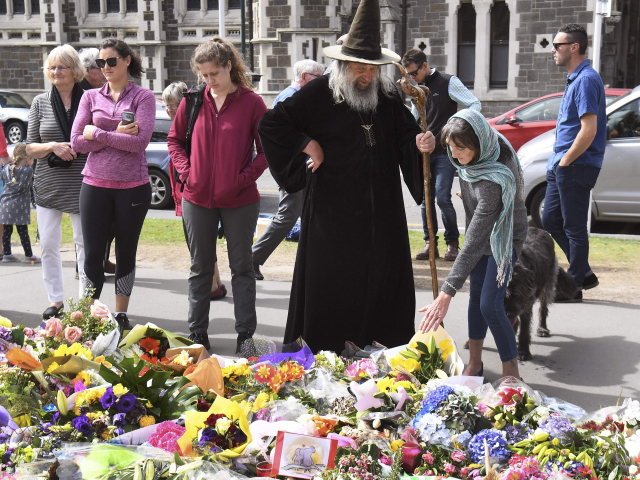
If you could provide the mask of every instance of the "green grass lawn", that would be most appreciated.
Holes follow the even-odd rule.
[[[590,258],[594,263],[605,262],[624,263],[628,268],[634,264],[640,264],[640,242],[635,240],[624,240],[611,238],[591,237],[590,242]],[[184,238],[182,222],[174,220],[158,219],[146,219],[142,231],[140,241],[140,245],[175,245],[184,243]],[[411,250],[414,255],[422,250],[424,246],[422,231],[410,230],[409,235]],[[72,229],[69,216],[65,214],[62,221],[62,243],[72,243]],[[31,239],[35,242],[36,220],[36,214],[32,211],[32,222],[29,228]],[[556,244],[556,251],[561,262],[565,261],[564,255]],[[465,237],[461,236],[461,246]],[[443,244],[442,238],[439,243]],[[17,241],[17,236],[13,239]]]

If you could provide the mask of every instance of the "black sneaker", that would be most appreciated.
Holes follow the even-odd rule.
[[[237,345],[236,354],[240,354],[244,343],[248,340],[252,339],[252,334],[244,333],[239,333],[237,339]],[[254,355],[250,355],[248,356],[252,356]]]
[[[264,276],[263,275],[260,271],[260,265],[255,263],[253,263],[254,276],[256,280],[264,280]]]
[[[129,331],[133,329],[133,327],[130,322],[126,313],[118,313],[115,318],[118,324],[121,335],[121,337],[123,337],[125,331]]]
[[[586,276],[583,282],[583,290],[588,290],[596,287],[599,285],[599,281],[595,273],[591,273],[590,275]]]
[[[569,298],[561,296],[556,296],[554,303],[581,303],[583,299],[583,297],[582,290],[578,290],[580,291],[577,291],[573,298]]]
[[[194,332],[189,336],[189,340],[197,344],[203,345],[206,350],[210,350],[211,347],[209,339],[208,334],[204,333],[198,333]]]

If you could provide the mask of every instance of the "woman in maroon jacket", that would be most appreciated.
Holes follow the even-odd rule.
[[[267,109],[261,98],[252,91],[251,79],[238,51],[227,41],[217,37],[197,47],[191,60],[193,72],[208,85],[193,129],[190,158],[186,155],[184,147],[188,120],[185,114],[186,100],[181,102],[168,137],[169,152],[182,181],[185,185],[182,204],[183,216],[189,239],[191,259],[191,270],[189,280],[189,326],[192,340],[210,349],[208,333],[211,289],[216,259],[216,244],[218,221],[222,219],[226,235],[232,282],[237,338],[237,353],[245,340],[252,337],[257,323],[255,307],[256,287],[252,262],[252,243],[259,213],[259,196],[256,181],[267,167],[257,130],[259,122]],[[258,155],[253,159],[254,143]]]

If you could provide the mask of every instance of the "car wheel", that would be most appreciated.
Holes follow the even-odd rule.
[[[546,186],[543,186],[535,193],[531,201],[530,210],[531,218],[534,225],[538,228],[543,228],[542,221],[542,215],[544,207],[544,203],[546,192]]]
[[[14,144],[22,142],[26,139],[26,129],[23,123],[19,121],[12,121],[8,122],[5,128],[6,137],[9,144]]]
[[[172,197],[171,187],[168,175],[163,171],[155,169],[149,169],[149,176],[151,188],[151,203],[150,208],[155,209],[163,209],[167,207],[171,201]]]

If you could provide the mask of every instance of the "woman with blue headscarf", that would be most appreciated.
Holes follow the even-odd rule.
[[[452,298],[468,278],[470,279],[470,296],[468,312],[470,359],[463,375],[483,375],[482,349],[487,330],[491,329],[503,366],[503,376],[519,377],[517,344],[513,327],[504,310],[504,298],[516,259],[520,253],[527,235],[527,215],[523,197],[522,171],[516,153],[506,139],[489,125],[485,118],[476,110],[464,109],[452,116],[442,131],[441,140],[458,172],[466,218],[466,228],[464,245],[442,287],[438,298],[419,311],[426,312],[419,328],[423,332],[438,328],[445,316]]]

